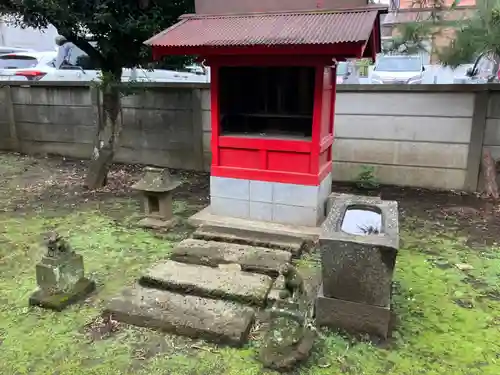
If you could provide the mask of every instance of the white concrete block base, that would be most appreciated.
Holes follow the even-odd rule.
[[[330,172],[318,186],[301,185],[228,178],[211,176],[210,185],[210,195],[211,201],[210,210],[212,214],[222,216],[295,225],[315,227],[321,224],[325,217],[327,198],[331,192],[332,176]]]

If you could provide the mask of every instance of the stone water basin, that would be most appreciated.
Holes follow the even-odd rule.
[[[352,195],[343,195],[336,198],[332,203],[331,209],[322,227],[319,241],[322,263],[323,290],[325,297],[335,298],[348,301],[386,307],[390,305],[392,280],[399,243],[398,214],[397,201],[383,201],[377,198]]]

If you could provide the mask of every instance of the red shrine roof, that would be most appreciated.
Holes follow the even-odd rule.
[[[375,21],[382,10],[380,7],[366,7],[355,10],[310,11],[296,12],[266,13],[258,13],[239,15],[204,15],[192,14],[181,17],[181,21],[145,42],[145,44],[155,47],[177,48],[188,47],[230,47],[312,45],[331,45],[341,43],[366,42],[372,33]]]

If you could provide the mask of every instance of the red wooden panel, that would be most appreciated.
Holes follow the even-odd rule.
[[[319,169],[323,168],[324,165],[332,162],[330,156],[331,152],[331,148],[328,148],[320,154],[319,155]]]
[[[331,146],[333,139],[333,120],[335,89],[335,82],[330,79],[335,72],[321,64],[318,57],[310,58],[315,61],[316,77],[315,101],[313,119],[313,133],[310,140],[291,140],[256,137],[221,136],[219,127],[215,125],[212,131],[212,145],[213,159],[211,171],[214,176],[274,182],[290,183],[308,185],[318,185],[321,181],[332,169],[331,156]],[[212,70],[212,125],[219,123],[218,80],[218,62],[224,65],[231,65],[224,59],[214,59],[212,66],[216,68]],[[251,56],[262,65],[268,65],[270,59],[259,56]],[[249,65],[247,60],[233,56],[234,64]],[[273,63],[283,66],[284,56],[279,56]]]
[[[219,143],[220,147],[241,148],[245,149],[266,150],[284,151],[306,153],[310,153],[312,142],[309,140],[288,140],[272,138],[256,138],[232,136],[219,136]]]
[[[333,140],[334,132],[335,111],[336,90],[336,68],[332,68],[332,74],[335,79],[332,80],[331,101],[330,109],[331,108],[330,114],[329,129],[329,133],[332,137]]]
[[[249,169],[233,167],[212,166],[211,171],[211,176],[234,178],[270,182],[291,183],[301,185],[307,185],[316,186],[320,184],[326,176],[332,169],[332,163],[327,163],[322,168],[319,174],[301,173],[296,173],[280,171],[268,170]]]
[[[261,164],[260,161],[260,155],[259,150],[238,149],[224,148],[219,148],[219,164],[220,166],[244,168],[259,169]]]
[[[310,154],[291,153],[268,151],[268,157],[267,164],[269,170],[281,171],[285,171],[297,173],[310,173]]]
[[[330,162],[321,167],[319,176],[318,177],[318,178],[320,182],[332,171],[332,167],[334,165]]]
[[[332,101],[331,103],[332,95],[332,77],[333,73],[334,73],[330,67],[326,67],[324,71],[323,82],[323,94],[322,98],[321,119],[321,125],[320,138],[322,139],[329,134],[330,128],[331,115],[331,111]]]
[[[318,159],[320,147],[321,135],[320,137],[321,129],[321,122],[323,89],[324,75],[324,66],[318,65],[317,67],[316,65],[315,80],[314,99],[313,116],[312,141],[312,145],[309,171],[316,174],[319,173],[319,168]]]
[[[328,148],[331,148],[333,141],[334,138],[332,133],[324,138],[322,140],[320,144],[320,152],[322,152]]]
[[[319,159],[319,165],[322,166],[328,162],[329,160],[328,154],[329,154],[330,149],[327,149],[320,154]]]
[[[271,182],[288,183],[295,184],[317,186],[328,173],[329,170],[320,175],[314,174],[304,174],[278,171],[264,170],[248,169],[232,167],[228,167],[212,166],[211,171],[212,176],[242,179]]]
[[[216,65],[213,65],[210,70],[211,78],[210,92],[211,96],[211,128],[212,136],[211,140],[212,158],[212,165],[219,165],[219,154],[217,151],[219,147],[220,122],[219,103],[219,71],[220,67]]]

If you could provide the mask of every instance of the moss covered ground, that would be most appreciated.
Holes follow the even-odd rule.
[[[139,174],[135,167],[115,167],[111,173],[109,187],[98,192],[85,192],[80,188],[85,164],[55,159],[34,158],[0,153],[0,374],[5,375],[18,374],[101,375],[132,374],[165,375],[212,374],[243,375],[266,374],[254,357],[260,341],[256,339],[243,349],[229,349],[137,328],[103,321],[99,317],[106,300],[136,279],[140,272],[156,261],[167,257],[174,244],[189,235],[189,229],[182,221],[207,203],[207,175],[180,173],[176,176],[185,182],[175,197],[175,212],[181,222],[173,233],[161,237],[135,226],[140,210],[139,198],[127,188]],[[496,242],[500,235],[500,215],[495,204],[469,196],[386,188],[383,198],[397,199],[401,206],[401,250],[396,265],[394,306],[398,319],[392,340],[383,344],[331,332],[322,332],[310,361],[296,372],[303,375],[337,374],[452,375],[467,374],[500,375],[500,249]],[[44,232],[56,230],[67,237],[75,250],[84,255],[87,275],[97,282],[97,292],[81,303],[61,313],[56,313],[28,307],[28,299],[35,287],[34,266],[43,254],[41,243]],[[315,260],[304,260],[305,265],[317,267]]]

